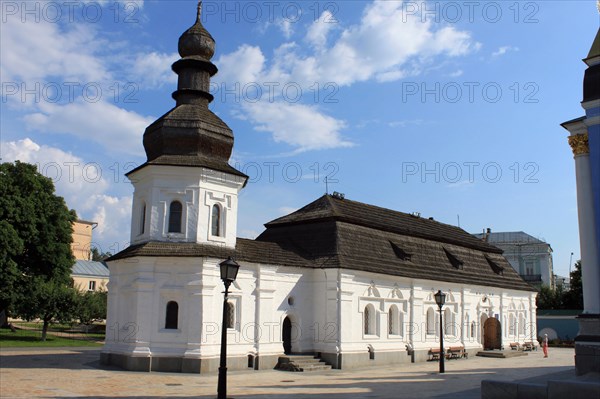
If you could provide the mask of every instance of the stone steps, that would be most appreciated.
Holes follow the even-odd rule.
[[[522,356],[526,356],[529,354],[528,353],[521,351],[509,350],[511,351],[500,351],[496,350],[494,351],[481,351],[477,352],[476,356],[482,357],[501,358],[508,358]]]
[[[275,368],[279,370],[286,371],[308,372],[317,371],[327,371],[332,369],[332,366],[326,363],[322,360],[312,355],[284,355],[286,356],[279,356],[278,363]]]

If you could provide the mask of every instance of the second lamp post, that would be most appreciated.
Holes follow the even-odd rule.
[[[442,308],[445,302],[446,294],[442,293],[439,289],[438,292],[434,295],[436,304],[438,305],[440,313],[440,352],[439,369],[439,373],[445,373],[445,366],[444,362],[445,360],[445,356],[443,344],[443,339],[444,333],[443,329]]]
[[[230,257],[219,264],[221,278],[225,286],[223,309],[223,313],[221,339],[221,344],[220,363],[218,377],[218,399],[226,399],[227,384],[226,375],[227,371],[226,362],[227,332],[227,308],[229,289],[230,285],[236,279],[238,272],[240,266]]]

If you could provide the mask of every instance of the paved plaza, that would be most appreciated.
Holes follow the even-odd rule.
[[[309,398],[347,399],[356,398],[479,398],[481,381],[487,379],[511,381],[544,382],[548,380],[574,377],[574,349],[551,349],[550,358],[544,359],[541,351],[530,352],[527,356],[504,359],[474,357],[446,362],[446,374],[437,374],[438,363],[430,362],[388,367],[377,367],[349,370],[334,370],[323,373],[299,373],[270,370],[262,371],[229,371],[228,376],[228,396],[235,398],[281,398],[286,399]],[[203,375],[163,373],[142,373],[122,371],[113,367],[105,367],[99,364],[100,349],[81,348],[21,349],[8,348],[0,350],[0,397],[9,398],[216,398],[217,374]]]

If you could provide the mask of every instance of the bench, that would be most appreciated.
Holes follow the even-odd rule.
[[[519,343],[517,342],[512,342],[514,343],[510,343],[510,346],[511,350],[517,350],[517,351],[521,349],[521,347]]]
[[[429,353],[428,351],[429,359],[430,361],[435,360],[439,360],[440,358],[440,354],[441,352],[439,348],[430,348]]]
[[[468,357],[468,353],[465,350],[463,346],[458,346],[456,347],[450,347],[448,348],[446,357],[449,359],[453,359],[466,358]]]
[[[524,342],[523,345],[523,351],[528,351],[537,350],[537,348],[532,341],[528,341],[530,342]]]

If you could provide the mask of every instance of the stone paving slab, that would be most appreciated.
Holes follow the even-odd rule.
[[[480,398],[481,381],[490,379],[541,383],[550,380],[574,378],[574,349],[551,349],[550,358],[543,359],[543,354],[534,352],[522,357],[503,359],[474,357],[446,362],[446,374],[437,374],[438,362],[426,362],[399,366],[366,368],[350,370],[333,370],[321,373],[297,373],[272,370],[258,371],[229,371],[228,376],[228,396],[235,398],[268,398],[301,399],[326,397],[330,399],[377,398]],[[7,348],[0,350],[0,398],[126,398],[130,399],[153,398],[216,398],[217,374],[203,375],[166,373],[141,373],[124,371],[113,367],[106,367],[99,364],[100,349],[95,348],[26,348],[21,349]]]

